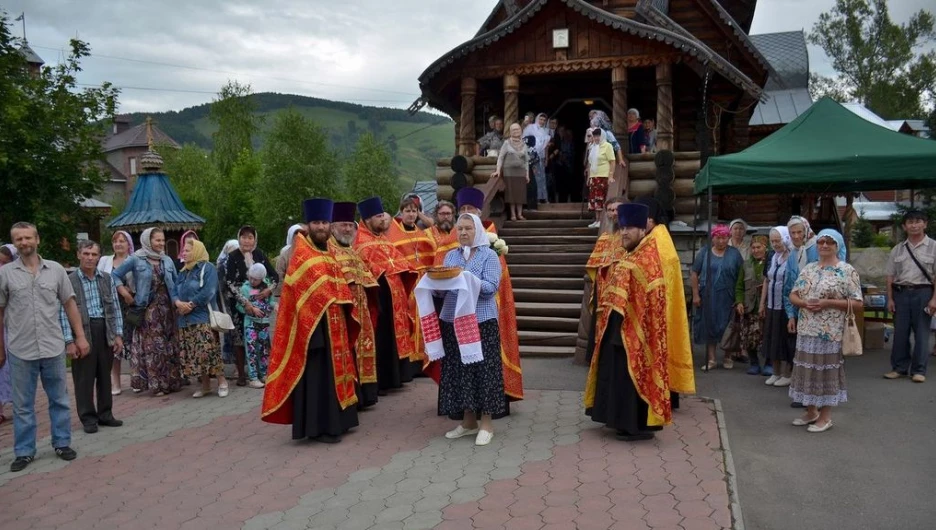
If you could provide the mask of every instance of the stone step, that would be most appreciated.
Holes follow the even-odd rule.
[[[539,245],[520,243],[516,244],[509,244],[509,248],[508,261],[511,255],[534,253],[538,254],[545,253],[584,253],[589,256],[594,248],[594,243],[569,244]],[[516,241],[516,237],[511,240]]]
[[[555,304],[572,304],[580,306],[583,295],[583,285],[576,290],[536,289],[532,289],[518,288],[516,282],[512,282],[515,301],[519,309],[520,303],[527,304],[540,304],[544,303]]]
[[[510,264],[509,267],[510,274],[512,279],[525,277],[538,278],[556,278],[571,277],[580,278],[584,276],[585,272],[584,263],[576,264],[548,264],[548,255],[544,255],[541,264]]]
[[[517,253],[513,252],[513,247],[510,247],[511,252],[505,257],[512,271],[513,265],[526,264],[571,264],[584,266],[588,261],[590,253],[563,253],[559,252],[541,253]]]
[[[578,295],[579,302],[558,303],[528,302],[515,302],[517,317],[553,317],[579,319],[581,311],[581,294]],[[525,326],[520,326],[524,329],[531,329]],[[515,292],[515,300],[517,298]]]
[[[521,345],[519,349],[521,358],[542,357],[551,357],[555,358],[564,357],[574,357],[576,347],[572,346],[533,346]]]
[[[597,239],[599,232],[597,228],[589,228],[585,226],[561,228],[539,227],[530,228],[524,227],[516,227],[510,228],[506,226],[498,231],[498,235],[509,243],[512,237],[523,236],[576,236],[589,237]]]
[[[566,246],[567,245],[586,245],[593,248],[597,240],[597,235],[591,236],[567,235],[518,235],[504,238],[511,251],[514,245],[535,245],[539,246],[556,245]]]
[[[525,277],[511,277],[512,286],[515,290],[520,289],[564,290],[567,291],[577,291],[580,297],[584,287],[584,273],[578,277],[561,278]]]
[[[501,229],[512,229],[516,228],[520,229],[539,228],[564,228],[587,227],[592,221],[592,219],[566,219],[536,220],[528,219],[524,221],[506,221]]]
[[[555,203],[539,204],[536,210],[528,210],[532,212],[535,211],[541,212],[546,211],[573,211],[577,212],[582,210],[582,203],[576,202],[574,203]]]
[[[524,346],[538,347],[549,346],[558,346],[575,347],[577,338],[577,333],[573,332],[558,332],[536,331],[519,330],[518,335],[521,348]]]
[[[529,331],[543,331],[577,333],[579,322],[578,315],[574,318],[560,317],[528,316],[520,316],[518,311],[517,321],[518,325],[518,330]]]
[[[583,213],[580,207],[573,210],[524,210],[523,215],[527,221],[540,220],[557,220],[561,219],[570,220],[580,220],[584,219],[590,222],[593,220],[593,215],[586,209]]]

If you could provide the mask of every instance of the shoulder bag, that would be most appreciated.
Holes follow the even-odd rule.
[[[228,314],[216,310],[212,307],[214,302],[210,301],[208,305],[209,323],[212,330],[223,333],[229,331],[233,331],[235,327],[231,318]],[[206,268],[203,264],[200,274],[199,288],[201,289],[204,284],[204,272]]]
[[[862,356],[863,352],[862,339],[857,327],[855,320],[855,316],[852,307],[853,300],[849,300],[849,304],[845,319],[845,323],[842,341],[842,354],[846,357]]]

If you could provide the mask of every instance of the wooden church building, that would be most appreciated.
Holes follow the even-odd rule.
[[[627,109],[636,108],[642,117],[656,119],[657,150],[673,150],[676,161],[676,212],[679,219],[689,222],[697,209],[691,194],[691,179],[709,156],[740,151],[798,115],[784,116],[782,123],[765,123],[761,105],[775,106],[765,86],[789,99],[792,90],[802,103],[808,69],[803,33],[793,34],[795,50],[779,49],[780,61],[770,61],[749,36],[757,0],[499,0],[475,37],[439,57],[419,77],[422,96],[417,103],[430,105],[455,119],[457,154],[472,155],[477,138],[485,133],[488,116],[504,116],[505,128],[528,112],[544,112],[571,129],[576,138],[584,136],[590,109],[604,110],[611,116],[615,135],[625,146]],[[629,195],[636,196],[654,192],[652,156],[631,155]],[[800,87],[784,84],[792,77],[776,70],[773,63],[788,67],[790,53],[802,57],[797,66],[807,72]],[[475,173],[475,185],[483,183],[490,161],[474,160],[485,168]],[[440,197],[446,198],[451,191],[439,170]],[[721,202],[720,217],[732,216],[730,202]],[[776,223],[781,211],[765,215],[764,223]]]

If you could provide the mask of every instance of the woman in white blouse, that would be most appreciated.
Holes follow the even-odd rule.
[[[134,251],[133,239],[127,231],[118,231],[113,234],[111,243],[115,254],[101,257],[98,264],[98,269],[104,273],[110,274],[126,260]],[[121,384],[120,380],[122,356],[127,354],[122,353],[114,357],[111,375],[112,383],[112,394],[118,396],[121,392]],[[133,304],[132,296],[120,299],[120,304],[125,318],[127,308]],[[130,337],[123,338],[125,344],[130,344]],[[128,283],[128,289],[132,289],[133,282]],[[129,350],[125,347],[124,352]]]

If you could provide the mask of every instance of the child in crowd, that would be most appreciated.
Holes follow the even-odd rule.
[[[265,278],[267,273],[266,269],[263,264],[255,263],[248,270],[248,282],[244,283],[241,289],[241,293],[244,299],[248,300],[254,311],[250,312],[241,304],[237,304],[237,309],[245,315],[244,326],[244,341],[246,352],[246,365],[250,388],[263,388],[265,382],[269,360],[271,343],[270,334],[270,315],[274,309],[270,298],[259,299],[259,294],[269,286]]]

